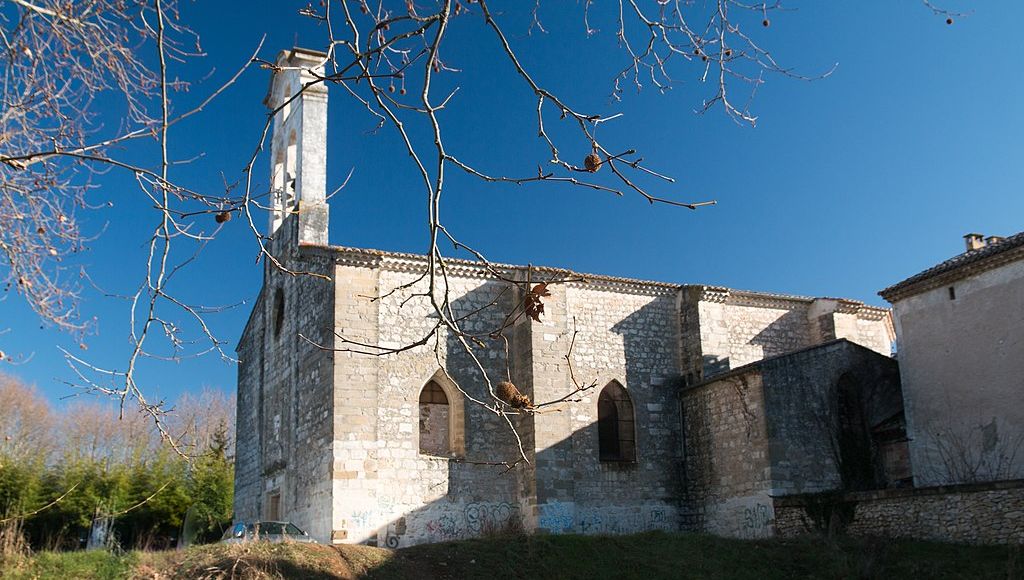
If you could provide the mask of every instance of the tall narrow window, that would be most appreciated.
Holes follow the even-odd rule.
[[[285,173],[285,157],[283,152],[278,152],[273,166],[271,180],[272,190],[271,188],[270,234],[276,233],[283,221],[284,217],[284,195]]]
[[[289,135],[289,143],[286,150],[284,183],[283,192],[284,206],[286,215],[294,211],[297,199],[297,187],[296,189],[298,160],[297,157],[297,137],[294,131]]]
[[[276,338],[280,336],[284,321],[285,312],[284,311],[284,296],[282,288],[275,289],[273,307],[273,329],[274,337]]]
[[[451,411],[448,398],[441,386],[436,381],[430,380],[419,395],[419,449],[421,454],[441,456],[448,456],[452,454],[451,434]]]
[[[636,457],[634,418],[633,405],[626,390],[618,383],[613,381],[602,390],[598,398],[598,419],[599,457],[601,461],[617,461],[630,462],[635,461]]]

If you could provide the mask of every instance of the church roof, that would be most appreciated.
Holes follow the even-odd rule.
[[[585,284],[589,287],[657,295],[675,292],[682,288],[681,284],[575,272],[571,269],[532,265],[517,265],[490,261],[485,265],[482,261],[449,257],[445,257],[446,273],[454,276],[488,278],[495,270],[507,276],[529,272],[536,282],[555,279]],[[302,243],[301,247],[304,252],[320,252],[330,255],[336,263],[356,266],[379,267],[393,271],[419,272],[427,267],[428,261],[426,255],[375,249]]]
[[[585,284],[588,288],[651,295],[664,295],[684,290],[695,291],[697,301],[725,302],[750,306],[789,309],[797,302],[809,306],[821,298],[799,295],[741,290],[712,285],[670,283],[604,275],[580,273],[564,268],[531,265],[527,266],[490,262],[488,267],[507,273],[528,271],[536,276],[536,282],[557,278],[574,280],[573,284]],[[367,267],[379,267],[394,271],[420,272],[428,265],[425,255],[375,249],[303,243],[298,246],[302,252],[329,257],[337,264]],[[445,258],[448,274],[483,278],[491,275],[491,270],[479,261],[456,258]],[[845,312],[873,319],[880,319],[889,316],[889,309],[865,304],[860,301],[836,298],[823,298],[837,301]],[[243,335],[247,333],[257,307],[250,314]],[[264,286],[260,291],[257,302],[263,299]]]
[[[686,391],[695,390],[714,383],[749,373],[753,371],[760,371],[771,365],[791,359],[796,359],[814,351],[823,351],[845,349],[860,351],[871,356],[881,359],[893,360],[893,357],[886,356],[862,345],[845,338],[839,338],[816,344],[811,345],[788,352],[763,358],[720,373],[711,375],[698,382],[687,385],[682,385],[681,390]]]
[[[1019,259],[1024,259],[1024,231],[998,241],[993,241],[980,248],[967,251],[910,277],[879,292],[880,296],[891,302],[937,287],[973,274],[988,270]]]
[[[819,298],[815,297],[758,291],[741,290],[712,285],[673,283],[578,272],[564,268],[531,265],[527,266],[490,262],[491,268],[506,272],[524,272],[528,270],[537,277],[537,281],[554,278],[573,279],[591,288],[651,294],[662,294],[686,289],[699,290],[699,300],[740,302],[758,306],[789,308],[794,303],[811,303]],[[356,265],[378,265],[394,270],[419,271],[426,266],[427,260],[425,255],[372,249],[302,244],[303,250],[329,252],[338,262]],[[449,273],[463,275],[487,277],[491,272],[480,261],[454,258],[445,258]],[[889,312],[887,308],[868,305],[860,301],[834,298],[856,311],[873,316],[884,316]]]

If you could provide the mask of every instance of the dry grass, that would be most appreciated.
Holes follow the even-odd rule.
[[[333,547],[329,546],[293,543],[271,544],[254,542],[243,544],[218,544],[194,547],[185,551],[142,553],[134,578],[157,580],[184,578],[206,580],[238,579],[265,580],[285,578],[324,579],[336,579],[345,580],[358,578],[390,557],[392,551],[358,546]]]
[[[259,543],[198,546],[179,551],[135,552],[119,555],[101,551],[56,553],[46,552],[20,557],[16,565],[0,567],[0,579],[72,578],[79,579],[147,579],[260,580],[293,578],[314,580],[461,579],[543,578],[592,580],[602,578],[652,580],[663,578],[686,578],[743,580],[867,578],[908,579],[1021,578],[1020,548],[1003,546],[980,547],[896,540],[809,537],[793,540],[732,540],[697,534],[646,533],[629,536],[523,535],[512,530],[495,530],[494,537],[390,550],[370,547]]]
[[[22,565],[31,555],[31,550],[23,532],[21,519],[14,519],[0,523],[0,569],[5,569]]]

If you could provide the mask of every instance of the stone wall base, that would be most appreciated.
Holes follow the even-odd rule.
[[[833,529],[838,528],[850,535],[868,535],[973,544],[993,544],[1024,543],[1024,479],[986,483],[848,493],[829,497],[818,495],[800,495],[777,498],[774,503],[776,534],[783,537],[818,531],[831,520]]]

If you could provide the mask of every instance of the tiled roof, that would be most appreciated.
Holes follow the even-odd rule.
[[[1024,250],[1010,254],[1006,253],[1019,248],[1024,248],[1024,231],[997,242],[990,243],[981,248],[965,252],[902,281],[879,292],[879,296],[891,301],[928,289],[937,284],[927,284],[929,280],[940,284],[948,277],[943,275],[971,266],[970,270],[982,270],[997,266],[1017,258],[1024,258]]]

